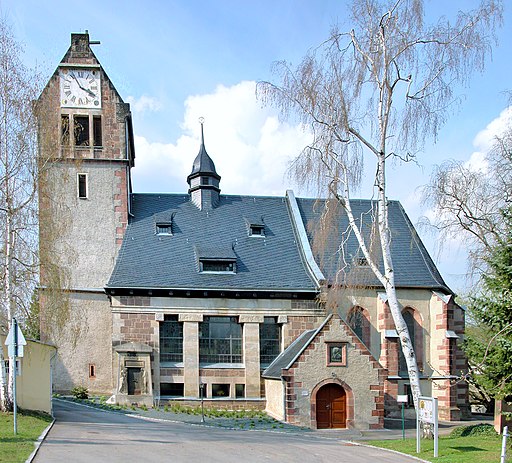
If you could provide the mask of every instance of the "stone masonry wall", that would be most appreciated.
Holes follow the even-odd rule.
[[[384,371],[366,348],[346,325],[338,317],[333,317],[300,356],[290,370],[282,371],[287,380],[286,401],[286,412],[287,420],[291,423],[309,427],[316,428],[316,394],[322,385],[332,383],[342,385],[347,393],[347,426],[362,429],[375,429],[383,427],[384,408],[383,387]],[[347,342],[347,353],[346,366],[327,366],[327,342]]]

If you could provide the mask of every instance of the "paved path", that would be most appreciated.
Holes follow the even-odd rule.
[[[56,422],[34,460],[36,463],[83,462],[115,462],[124,463],[133,461],[154,462],[214,462],[231,463],[274,462],[340,462],[361,463],[366,462],[395,463],[416,461],[409,457],[386,452],[379,449],[357,446],[349,442],[317,437],[311,434],[301,435],[255,431],[240,431],[178,423],[146,421],[121,414],[101,411],[66,402],[54,401]]]

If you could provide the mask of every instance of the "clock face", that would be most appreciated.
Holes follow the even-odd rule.
[[[61,69],[59,73],[60,77],[60,98],[62,107],[71,107],[92,109],[101,108],[101,93],[100,70],[76,69],[72,69]]]

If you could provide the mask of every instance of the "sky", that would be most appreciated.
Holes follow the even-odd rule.
[[[319,45],[328,35],[331,26],[336,23],[344,30],[350,29],[346,0],[145,0],[89,0],[83,3],[64,0],[0,0],[0,14],[12,27],[17,40],[24,45],[24,60],[30,66],[37,66],[50,77],[69,46],[71,33],[89,31],[91,40],[100,40],[93,50],[123,99],[130,103],[133,114],[136,154],[133,182],[134,192],[185,192],[188,187],[186,180],[199,149],[200,117],[204,117],[205,145],[222,178],[221,189],[223,194],[284,195],[287,189],[294,189],[296,195],[311,196],[312,192],[296,184],[287,172],[290,163],[307,143],[309,137],[300,126],[279,119],[276,109],[262,106],[255,96],[255,82],[274,79],[271,64],[282,59],[297,65],[308,50]],[[512,31],[512,14],[506,1],[503,27],[498,32],[498,43],[483,73],[474,74],[469,87],[455,89],[462,102],[439,132],[437,140],[428,141],[416,164],[395,163],[389,166],[388,197],[401,201],[413,224],[433,214],[421,198],[420,187],[428,183],[433,167],[448,159],[465,161],[479,168],[494,138],[512,118],[506,91],[511,91],[512,61],[510,51]],[[449,286],[458,294],[468,290],[464,242],[440,240],[429,230],[420,227],[419,233]],[[458,9],[477,7],[477,0],[425,0],[427,18],[452,17]],[[371,196],[371,191],[362,187],[355,196],[366,198]],[[363,186],[370,184],[373,173],[369,168]]]

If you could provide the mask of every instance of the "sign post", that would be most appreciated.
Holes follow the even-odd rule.
[[[18,357],[23,357],[24,353],[23,350],[23,346],[26,345],[26,341],[18,325],[17,320],[13,317],[9,332],[4,344],[8,346],[8,355],[11,360],[13,371],[13,411],[14,433],[16,436],[17,432],[17,403],[16,384],[17,378],[16,363]]]
[[[408,396],[406,395],[397,395],[397,402],[402,404],[401,405],[401,409],[402,425],[402,439],[405,440],[405,417],[404,408],[406,403],[408,403]]]
[[[420,396],[418,399],[417,422],[417,430],[416,434],[417,442],[417,453],[420,453],[421,447],[420,441],[421,439],[420,431],[421,423],[429,423],[434,425],[434,458],[438,457],[438,399],[431,397],[424,397]]]

